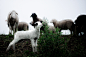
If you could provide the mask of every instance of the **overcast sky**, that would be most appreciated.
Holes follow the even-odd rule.
[[[33,27],[29,25],[29,24],[32,20],[32,18],[30,18],[30,16],[32,13],[36,13],[37,14],[39,18],[43,19],[43,17],[46,17],[49,21],[55,18],[56,19],[60,21],[60,20],[69,19],[73,20],[74,21],[77,17],[78,16],[81,14],[86,14],[86,0],[0,0],[0,34],[8,34],[9,33],[9,29],[7,25],[7,22],[4,20],[6,20],[8,15],[10,11],[15,10],[18,14],[19,20],[20,22],[23,21],[28,23],[29,26],[29,29],[33,29]]]

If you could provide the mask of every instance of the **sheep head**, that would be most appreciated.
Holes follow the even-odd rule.
[[[53,19],[49,22],[52,23],[55,25],[56,25],[57,21],[56,19]]]
[[[19,14],[17,12],[13,10],[9,15],[10,18],[15,19],[16,18],[16,14],[17,15]]]
[[[39,22],[34,23],[34,25],[36,29],[40,29],[43,25],[42,25],[41,21],[37,21]]]
[[[36,18],[37,18],[37,17],[36,13],[31,13],[33,14],[29,17]]]

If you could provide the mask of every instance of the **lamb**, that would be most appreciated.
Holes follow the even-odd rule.
[[[9,35],[11,33],[12,35],[12,31],[13,29],[13,34],[18,30],[18,21],[19,23],[18,13],[17,12],[13,10],[13,11],[9,13],[7,20],[7,24],[9,28]],[[16,31],[14,30],[16,29]],[[11,31],[11,32],[10,33],[10,31]],[[15,27],[16,27],[16,28],[15,28]]]
[[[46,21],[47,20],[43,20],[37,17],[36,13],[32,13],[32,14],[33,15],[29,16],[33,18],[33,21],[30,23],[33,27],[34,25],[34,23],[38,21],[41,21],[43,26],[39,29],[43,31],[44,31],[45,25],[47,25],[49,26],[47,27],[50,27],[48,29],[54,32],[55,32],[55,28],[56,27],[52,26],[48,25],[48,24]]]
[[[31,41],[33,52],[37,52],[37,42],[40,36],[40,28],[42,27],[42,23],[41,22],[37,22],[33,25],[35,25],[35,29],[34,30],[24,31],[18,31],[15,33],[13,41],[10,43],[6,51],[8,51],[13,44],[13,49],[15,52],[15,42],[16,44],[19,40],[24,39],[30,39]]]
[[[18,31],[24,30],[25,31],[29,29],[29,27],[27,23],[25,22],[19,22],[18,27]]]
[[[54,24],[55,28],[58,28],[56,27],[60,28],[60,31],[64,29],[67,30],[65,29],[69,29],[71,31],[71,35],[72,35],[72,31],[74,31],[73,28],[74,24],[72,20],[66,19],[67,20],[57,21],[56,19],[52,19],[51,22],[52,23]]]

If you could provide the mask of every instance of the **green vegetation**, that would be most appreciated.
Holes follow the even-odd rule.
[[[62,56],[67,57],[68,55],[68,53],[66,49],[67,49],[67,44],[64,40],[64,38],[61,38],[61,31],[60,33],[58,28],[56,29],[56,33],[52,33],[54,32],[48,30],[48,26],[45,27],[45,33],[43,30],[42,33],[38,41],[38,53],[39,55],[37,56],[42,57],[40,56],[45,57],[46,56],[47,57],[51,57],[49,56],[54,57],[60,56],[61,57],[61,56],[64,57]],[[66,54],[66,55],[65,56],[65,54]]]

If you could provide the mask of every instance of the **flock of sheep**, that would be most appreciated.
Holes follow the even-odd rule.
[[[13,10],[13,11],[9,13],[8,18],[6,21],[7,21],[7,24],[9,28],[9,33],[13,34],[12,33],[12,29],[13,30],[14,38],[13,40],[9,45],[6,51],[8,51],[12,45],[14,50],[15,50],[15,43],[22,39],[30,39],[31,41],[32,46],[33,50],[33,52],[37,52],[37,41],[40,36],[40,30],[43,30],[43,32],[46,24],[49,28],[47,29],[54,32],[53,33],[57,30],[54,28],[58,28],[56,27],[60,28],[60,31],[63,30],[69,29],[71,33],[71,35],[78,35],[80,33],[82,36],[81,32],[84,32],[84,36],[86,33],[85,27],[86,29],[85,24],[86,15],[82,15],[78,16],[76,20],[75,21],[74,23],[72,20],[68,19],[60,21],[55,20],[57,19],[53,19],[52,18],[51,23],[53,23],[54,26],[47,25],[49,24],[45,21],[39,18],[38,17],[36,14],[37,13],[32,13],[31,18],[32,16],[33,20],[30,24],[35,27],[34,28],[33,30],[29,30],[29,27],[27,23],[25,22],[19,22],[18,13],[17,12]],[[23,30],[25,31],[20,31]]]

